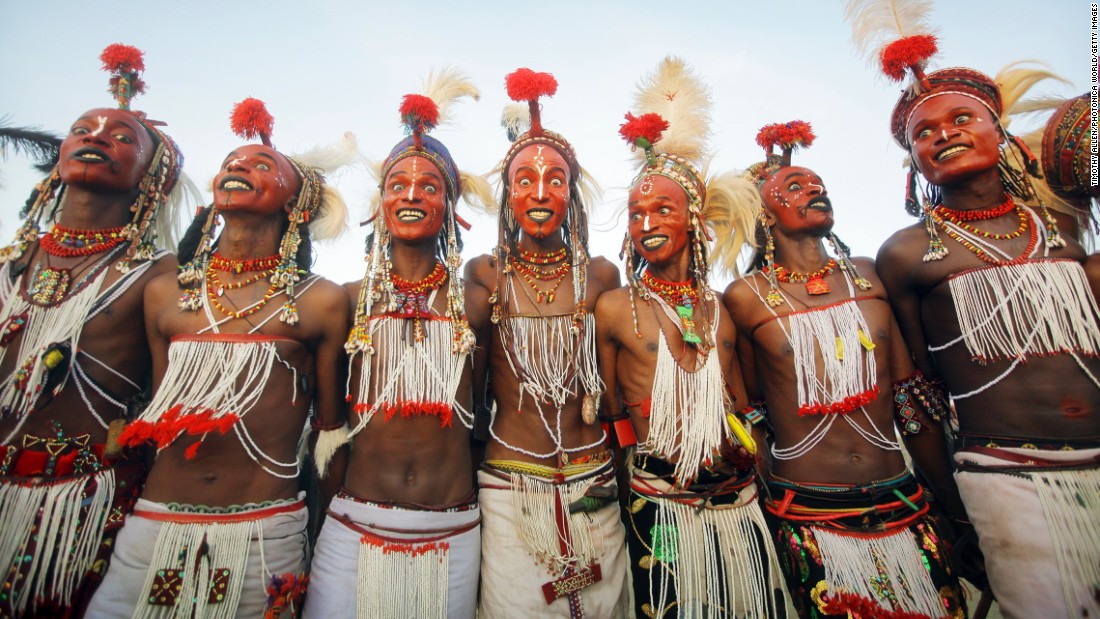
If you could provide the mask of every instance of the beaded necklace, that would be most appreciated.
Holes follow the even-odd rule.
[[[949,208],[942,204],[936,206],[934,210],[941,216],[954,222],[968,221],[977,221],[993,219],[1006,215],[1010,212],[1017,208],[1012,197],[1006,194],[1005,199],[1002,203],[982,209],[968,210],[957,210]]]
[[[225,272],[232,272],[239,274],[244,272],[271,271],[281,263],[281,258],[278,254],[262,258],[252,258],[240,260],[227,258],[215,251],[211,256],[209,262],[211,267],[217,270]]]
[[[1014,204],[1010,196],[1003,204],[995,208],[984,211],[979,211],[977,215],[970,215],[968,211],[955,211],[940,205],[932,210],[932,216],[942,225],[945,220],[950,222],[959,228],[971,234],[994,240],[1009,240],[1020,237],[1028,228],[1028,216],[1022,208]],[[1019,224],[1015,231],[1007,233],[993,233],[975,228],[966,222],[971,221],[992,219],[1006,214],[1016,209],[1019,220]],[[1002,210],[1007,205],[1009,210]],[[959,216],[964,213],[968,215]]]
[[[648,269],[642,274],[641,282],[649,292],[657,295],[669,306],[675,308],[676,315],[680,319],[682,336],[684,342],[697,345],[703,343],[695,328],[694,310],[699,304],[699,297],[690,280],[683,282],[675,282],[663,280],[652,275]]]
[[[837,267],[836,259],[830,259],[823,267],[811,273],[793,272],[777,263],[773,264],[776,280],[785,283],[804,283],[808,294],[813,295],[827,294],[832,290],[825,280]]]
[[[547,253],[543,253],[527,250],[521,247],[517,247],[520,260],[532,264],[545,265],[557,263],[563,261],[567,256],[567,248],[563,246],[557,250],[552,251]]]
[[[1023,216],[1022,226],[1029,231],[1029,241],[1022,253],[1015,258],[1001,260],[989,254],[988,249],[984,249],[978,245],[983,244],[991,248],[996,248],[991,244],[987,243],[978,238],[967,228],[958,223],[951,221],[938,220],[944,230],[950,237],[973,253],[985,263],[1001,266],[1019,264],[1027,260],[1037,245],[1039,237],[1037,225],[1028,225],[1026,212]],[[987,238],[1001,240],[1008,238],[1014,238],[1020,234],[1002,238],[981,234]]]
[[[567,261],[547,271],[542,270],[513,258],[511,262],[512,267],[523,279],[535,294],[535,303],[553,303],[558,289],[572,270],[571,264]],[[554,282],[549,290],[541,290],[536,283],[536,280],[541,281]]]
[[[391,293],[398,315],[404,318],[413,320],[414,338],[416,342],[424,341],[425,335],[422,319],[430,316],[430,300],[432,293],[440,288],[446,280],[447,273],[442,263],[436,261],[432,271],[425,277],[418,280],[407,280],[395,274],[391,271],[390,275]]]
[[[233,310],[225,307],[218,299],[228,289],[240,289],[249,284],[257,282],[270,275],[272,271],[261,273],[257,276],[227,285],[218,280],[217,271],[210,262],[205,271],[206,295],[211,305],[224,315],[236,319],[245,318],[258,312],[269,302],[279,288],[278,283],[272,283],[260,301],[242,310]]]
[[[41,238],[40,245],[47,254],[59,257],[73,257],[88,256],[110,250],[127,240],[123,233],[125,227],[91,230],[83,230],[70,228],[55,224],[48,233]]]

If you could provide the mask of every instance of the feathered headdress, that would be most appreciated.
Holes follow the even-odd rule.
[[[285,155],[272,146],[274,119],[261,100],[249,97],[236,104],[230,116],[230,125],[233,132],[244,140],[258,139],[277,155],[285,158],[298,175],[300,187],[289,216],[289,224],[281,240],[279,250],[280,262],[271,278],[272,284],[285,291],[286,297],[279,319],[290,325],[298,323],[294,289],[302,274],[307,273],[312,263],[311,240],[326,240],[337,237],[346,227],[347,207],[341,195],[326,183],[324,175],[358,160],[357,140],[352,133],[346,133],[341,141],[331,146],[315,148],[301,156]],[[192,256],[180,256],[187,261],[179,267],[178,282],[187,288],[179,303],[179,309],[197,311],[201,306],[202,284],[210,254],[213,250],[213,237],[220,216],[212,206],[201,211],[194,225],[201,225],[201,235]]]
[[[765,160],[749,167],[748,172],[758,185],[762,185],[770,175],[780,168],[790,166],[793,152],[798,149],[811,146],[816,137],[809,122],[795,120],[785,123],[780,123],[767,125],[760,129],[756,138],[757,144],[765,150]],[[777,146],[780,150],[780,154],[774,153]]]
[[[517,153],[528,145],[540,143],[550,145],[562,154],[570,167],[571,174],[576,177],[580,171],[575,152],[571,144],[562,136],[543,127],[541,119],[541,108],[539,102],[540,98],[553,96],[557,91],[558,83],[552,74],[534,71],[527,68],[519,68],[505,78],[507,92],[511,100],[528,104],[526,116],[514,108],[506,108],[502,123],[509,132],[509,136],[514,142],[503,160],[502,173],[506,178],[511,163]],[[518,131],[525,126],[524,131]]]
[[[136,198],[130,209],[134,214],[123,233],[130,241],[125,254],[116,267],[121,271],[128,272],[134,263],[149,261],[158,256],[158,246],[174,251],[178,234],[178,215],[185,203],[199,203],[202,199],[198,189],[182,171],[184,157],[177,145],[161,128],[164,123],[147,119],[144,112],[130,110],[132,97],[145,91],[145,84],[139,75],[145,70],[143,52],[135,47],[112,43],[99,55],[104,70],[111,74],[108,91],[112,93],[120,109],[131,113],[150,136],[154,149],[149,165],[136,188]],[[64,189],[56,164],[48,177],[36,186],[34,198],[13,244],[0,250],[0,262],[15,260],[21,256],[30,242],[36,241],[41,233],[40,220],[45,212],[59,213],[58,209],[45,208],[55,200],[63,202]]]

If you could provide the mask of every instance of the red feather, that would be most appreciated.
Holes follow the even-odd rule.
[[[783,150],[792,150],[799,147],[807,147],[811,145],[816,137],[809,122],[796,120],[785,123],[767,125],[758,132],[757,143],[770,153],[775,146],[779,146]]]
[[[938,51],[936,38],[932,35],[915,35],[901,38],[883,48],[880,57],[884,74],[896,81],[902,81],[905,76],[906,70],[912,67],[921,67],[932,56]]]
[[[553,96],[556,92],[558,84],[553,75],[545,72],[536,72],[528,68],[520,68],[506,76],[506,89],[509,97],[515,101],[530,101],[535,100],[542,96]]]
[[[271,135],[274,121],[272,115],[268,112],[264,103],[260,100],[253,98],[247,98],[234,106],[231,118],[231,126],[234,133],[245,139],[254,139],[258,137],[266,140]]]
[[[431,98],[417,94],[408,94],[403,97],[400,112],[402,122],[411,132],[427,132],[437,125],[439,118],[439,108]]]
[[[100,56],[105,71],[118,73],[135,71],[139,72],[144,71],[143,52],[135,47],[117,43],[106,46]]]
[[[669,128],[669,122],[656,113],[647,113],[637,117],[628,112],[625,116],[626,122],[620,126],[619,133],[629,144],[636,145],[639,138],[644,138],[651,145],[661,139],[663,132]]]

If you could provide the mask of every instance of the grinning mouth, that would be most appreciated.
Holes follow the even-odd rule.
[[[549,220],[553,215],[553,211],[546,209],[531,209],[526,213],[529,218],[537,222],[543,222]]]
[[[831,211],[832,209],[830,199],[822,197],[814,200],[809,203],[806,208],[809,209],[823,211]]]
[[[965,145],[957,145],[946,149],[937,154],[935,158],[938,161],[951,158],[958,155],[964,151],[970,149],[970,147]]]
[[[85,162],[99,162],[108,161],[109,157],[102,151],[96,148],[90,147],[85,147],[75,152],[71,157],[73,159]]]
[[[239,176],[231,176],[224,177],[219,189],[226,191],[249,191],[253,190],[253,186]]]
[[[648,250],[657,249],[669,241],[669,237],[665,235],[650,235],[642,238],[641,241],[642,246]]]
[[[404,222],[414,222],[422,220],[426,217],[426,212],[420,209],[406,208],[401,208],[396,211],[396,216],[399,221]]]

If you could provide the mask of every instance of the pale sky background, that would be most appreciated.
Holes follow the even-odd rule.
[[[822,175],[837,212],[837,233],[860,255],[874,255],[889,233],[913,221],[903,212],[903,153],[890,139],[887,120],[900,88],[884,80],[853,51],[840,2],[809,1],[727,2],[692,0],[501,2],[295,2],[127,1],[0,1],[0,111],[14,125],[32,125],[61,134],[87,109],[114,106],[97,56],[108,43],[123,42],[145,50],[147,92],[133,106],[168,124],[167,130],[185,151],[187,172],[205,191],[226,154],[243,142],[228,129],[231,105],[249,95],[265,100],[276,121],[273,139],[279,149],[290,153],[337,140],[347,129],[357,134],[364,155],[381,159],[402,136],[397,110],[402,94],[417,92],[422,78],[433,67],[450,65],[465,69],[482,92],[481,101],[457,105],[452,127],[435,130],[464,170],[486,174],[509,147],[498,117],[507,100],[502,78],[519,66],[553,73],[559,81],[558,95],[544,101],[544,124],[573,142],[580,161],[605,189],[604,203],[593,205],[592,253],[616,262],[625,220],[615,220],[634,172],[617,128],[630,105],[635,83],[669,53],[683,57],[713,89],[713,171],[742,169],[763,157],[753,138],[763,124],[798,119],[812,122],[818,136],[815,145],[794,159]],[[1080,0],[939,2],[932,15],[939,28],[941,52],[933,66],[965,65],[993,74],[1012,61],[1038,58],[1072,82],[1071,87],[1051,82],[1038,88],[1039,92],[1072,97],[1090,86],[1089,3]],[[317,271],[339,282],[361,278],[364,229],[357,226],[376,184],[361,167],[331,178],[350,204],[352,226],[340,242],[318,246]],[[10,243],[20,207],[40,176],[25,159],[9,154],[0,164],[0,244]],[[466,235],[466,258],[488,251],[495,243],[496,221],[460,210],[476,227]],[[728,278],[716,275],[714,285],[723,287]]]

